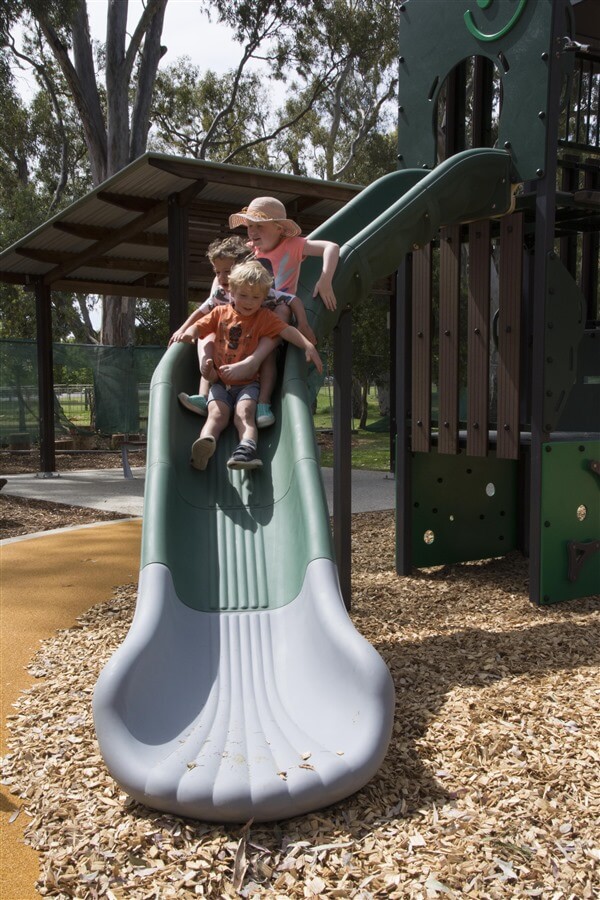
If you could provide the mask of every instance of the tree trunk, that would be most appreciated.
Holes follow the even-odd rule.
[[[357,378],[353,376],[352,383],[352,419],[360,421],[362,414],[362,382]]]
[[[129,161],[128,155],[129,147],[129,119],[128,98],[129,84],[125,59],[125,47],[128,3],[121,0],[110,0],[107,17],[106,62],[107,122],[107,176],[113,175],[125,166]]]
[[[135,298],[116,296],[107,296],[103,298],[102,317],[101,344],[123,347],[135,344]]]
[[[369,385],[368,381],[364,381],[362,385],[361,398],[361,413],[359,425],[359,429],[364,429],[366,426],[368,415],[368,399]]]

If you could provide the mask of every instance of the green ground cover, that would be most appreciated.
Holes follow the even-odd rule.
[[[390,453],[390,439],[388,430],[379,431],[363,430],[358,430],[358,422],[354,422],[352,440],[352,468],[382,471],[389,471]],[[333,426],[332,410],[333,394],[333,389],[324,384],[319,393],[317,399],[317,409],[314,417],[315,429],[320,430],[331,430]],[[375,387],[369,393],[368,407],[367,428],[379,422],[380,416]],[[321,464],[326,467],[333,466],[333,453],[330,441],[321,440]]]

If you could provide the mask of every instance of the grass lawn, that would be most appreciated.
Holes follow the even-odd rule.
[[[389,441],[389,434],[387,430],[382,432],[362,430],[358,430],[358,422],[354,422],[352,440],[352,468],[382,471],[389,472],[389,460],[390,456]],[[315,429],[332,429],[333,425],[332,416],[332,408],[333,390],[324,385],[321,389],[317,398],[317,410],[314,417]],[[380,415],[377,400],[376,391],[373,387],[369,395],[368,408],[367,426],[380,420]],[[321,464],[326,467],[332,467],[333,461],[332,441],[322,438],[321,443]]]

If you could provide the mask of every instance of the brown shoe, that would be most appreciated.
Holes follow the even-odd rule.
[[[209,435],[204,437],[199,437],[192,446],[191,466],[199,470],[205,470],[209,460],[215,452],[216,448],[216,441],[214,437]]]

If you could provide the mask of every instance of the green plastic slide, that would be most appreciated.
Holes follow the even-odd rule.
[[[187,344],[171,346],[154,374],[151,390],[141,576],[135,618],[125,641],[102,672],[94,694],[94,715],[101,751],[114,778],[131,796],[151,807],[212,821],[272,820],[300,814],[335,802],[359,789],[375,774],[385,755],[392,728],[395,693],[384,661],[354,628],[346,612],[340,594],[312,420],[311,401],[303,353],[290,345],[275,405],[276,425],[259,433],[259,452],[264,468],[252,473],[228,470],[225,463],[236,441],[233,428],[227,429],[205,473],[189,467],[190,448],[203,421],[178,404],[179,391],[195,392],[198,376],[195,350]],[[387,175],[368,188],[311,236],[335,240],[343,247],[334,286],[340,307],[332,314],[311,297],[321,261],[310,259],[303,265],[299,292],[319,339],[332,330],[345,303],[366,297],[373,282],[395,270],[406,252],[432,238],[441,225],[505,213],[511,204],[510,157],[502,151],[479,150],[461,154],[431,172],[413,170]]]

